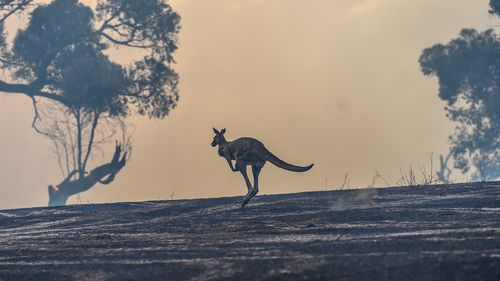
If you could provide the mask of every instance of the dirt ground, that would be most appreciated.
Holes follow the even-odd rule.
[[[244,209],[239,209],[240,197],[209,199],[163,201],[93,205],[76,205],[64,207],[0,210],[0,280],[465,280],[500,280],[500,182],[435,186],[333,191],[263,196],[258,196]]]

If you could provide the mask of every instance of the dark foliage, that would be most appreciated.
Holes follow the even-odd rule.
[[[450,140],[452,146],[451,151],[455,161],[455,166],[465,173],[474,168],[473,179],[492,179],[500,177],[500,39],[493,30],[479,32],[473,29],[465,29],[460,32],[460,37],[453,40],[446,45],[438,44],[424,50],[419,60],[422,72],[428,76],[436,76],[439,80],[439,97],[446,102],[447,116],[456,123],[456,129]]]
[[[488,11],[492,14],[497,14],[495,15],[500,16],[500,0],[490,0],[489,6],[490,4],[490,11]]]
[[[5,53],[6,42],[5,38],[6,34],[4,32],[4,24],[7,19],[13,15],[24,10],[30,5],[33,0],[1,0],[0,3],[0,53]],[[3,60],[0,54],[0,58],[3,62]]]
[[[19,31],[10,50],[4,48],[1,56],[5,59],[3,65],[13,71],[13,78],[26,84],[14,86],[5,82],[0,82],[0,91],[22,93],[32,97],[39,96],[49,98],[62,103],[71,108],[85,108],[122,116],[136,113],[155,118],[163,118],[176,105],[178,98],[177,86],[178,76],[171,67],[174,62],[172,54],[176,49],[177,35],[180,27],[178,15],[166,4],[160,0],[117,0],[99,1],[96,11],[74,0],[55,0],[49,4],[36,7],[31,14],[31,19],[26,29]],[[127,66],[114,63],[104,52],[112,46],[143,49],[145,54],[143,58]]]

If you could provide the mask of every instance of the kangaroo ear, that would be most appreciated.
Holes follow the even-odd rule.
[[[213,130],[215,134],[219,134],[219,131],[217,129],[213,128]]]
[[[225,130],[227,129],[223,128],[220,133],[223,134],[227,131]]]

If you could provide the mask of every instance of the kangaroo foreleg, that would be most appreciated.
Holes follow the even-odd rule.
[[[236,172],[239,170],[234,167],[232,162],[230,158],[226,157],[225,158],[227,161],[230,168],[232,172]]]

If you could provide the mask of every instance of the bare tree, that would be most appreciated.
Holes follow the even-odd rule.
[[[84,192],[97,183],[104,184],[109,184],[114,180],[115,176],[125,165],[130,155],[131,150],[130,131],[129,133],[130,124],[126,124],[123,118],[94,110],[76,109],[70,109],[58,103],[46,100],[38,101],[34,100],[35,115],[32,126],[39,133],[47,137],[53,143],[54,151],[61,173],[64,179],[61,183],[49,186],[49,205],[64,205],[69,197],[78,193]],[[105,145],[116,139],[122,139],[116,142],[114,155],[111,162],[99,166],[89,171],[87,167],[92,159],[96,160],[104,156]]]
[[[439,169],[436,173],[438,180],[444,183],[449,183],[450,181],[451,170],[448,165],[449,160],[452,155],[453,154],[449,153],[445,156],[447,157],[443,157],[443,155],[440,155],[440,165]]]

